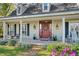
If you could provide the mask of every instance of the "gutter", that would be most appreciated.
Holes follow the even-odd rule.
[[[52,16],[61,16],[73,14],[79,14],[79,11],[71,11],[67,12],[63,12],[55,13],[43,14],[31,15],[21,16],[9,17],[4,17],[0,18],[1,20],[5,19],[3,20],[8,19],[13,19],[26,18],[30,18],[39,17]]]

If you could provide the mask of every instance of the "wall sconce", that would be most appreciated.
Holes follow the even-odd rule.
[[[57,25],[56,23],[56,29],[60,28],[59,27],[58,23]]]
[[[34,24],[33,28],[36,29],[36,26]]]

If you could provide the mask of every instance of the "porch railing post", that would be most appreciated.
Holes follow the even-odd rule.
[[[22,41],[22,21],[20,19],[20,44]]]
[[[62,17],[62,32],[63,30],[62,35],[62,40],[64,44],[65,42],[65,19],[66,18]]]

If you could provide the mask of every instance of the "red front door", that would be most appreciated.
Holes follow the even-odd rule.
[[[40,21],[40,38],[49,38],[50,37],[52,32],[51,29],[51,21]]]

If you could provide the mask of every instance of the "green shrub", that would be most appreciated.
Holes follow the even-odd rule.
[[[79,57],[79,45],[77,44],[75,44],[71,46],[71,49],[77,51],[78,54],[77,54]]]
[[[58,51],[62,51],[64,49],[62,48],[69,47],[71,46],[69,45],[68,45],[61,43],[52,43],[54,44],[49,44],[47,47],[47,51],[51,52],[53,50],[51,49],[56,49]]]
[[[15,46],[17,42],[16,40],[9,40],[8,43],[9,46]]]
[[[74,44],[70,45],[72,44],[68,44],[56,43],[52,43],[54,44],[49,44],[47,47],[47,51],[50,52],[54,49],[56,49],[59,54],[62,50],[63,51],[64,48],[69,48],[73,51],[76,51],[78,56],[79,56],[79,44]]]
[[[2,41],[1,40],[0,45],[6,45],[7,41]]]

